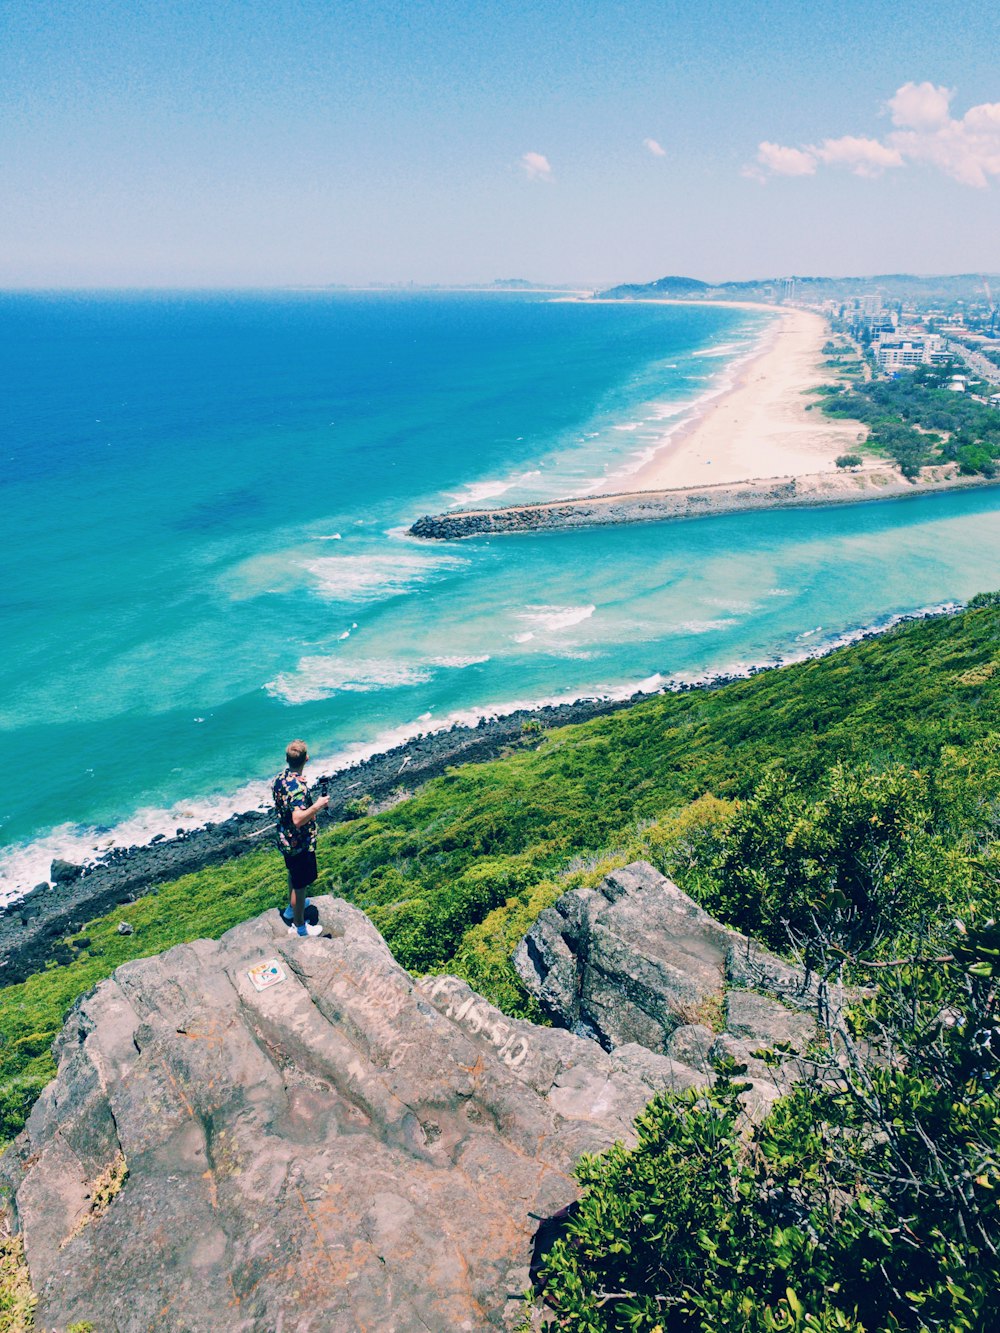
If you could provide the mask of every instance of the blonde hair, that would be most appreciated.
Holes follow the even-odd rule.
[[[308,755],[306,742],[299,740],[293,740],[288,746],[286,750],[286,761],[289,767],[297,771],[303,768]]]

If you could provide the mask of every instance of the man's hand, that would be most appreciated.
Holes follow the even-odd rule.
[[[295,827],[299,828],[313,821],[319,811],[326,808],[330,802],[330,797],[321,795],[308,809],[293,809],[292,814],[292,821]]]

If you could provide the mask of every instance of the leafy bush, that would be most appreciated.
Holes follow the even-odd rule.
[[[985,445],[980,443],[972,443],[963,445],[957,449],[956,456],[960,472],[966,475],[981,474],[989,478],[995,477],[997,470],[997,462]]]
[[[868,444],[890,456],[898,465],[904,476],[911,480],[918,476],[921,468],[933,460],[932,440],[915,428],[901,422],[889,421],[879,421],[872,428]]]
[[[344,802],[342,814],[345,820],[359,819],[367,816],[373,805],[373,797],[369,794],[364,794]]]
[[[21,1238],[9,1235],[4,1231],[0,1221],[0,1333],[28,1333],[34,1326],[34,1311],[37,1299],[32,1289]]]
[[[637,1122],[638,1145],[583,1159],[576,1170],[584,1194],[542,1264],[539,1290],[562,1327],[596,1333],[699,1333],[709,1330],[774,1333],[778,1330],[974,1333],[1000,1325],[1000,1260],[997,1253],[1000,1134],[998,981],[1000,977],[1000,929],[992,924],[959,933],[948,960],[916,960],[898,971],[853,1018],[849,1061],[833,1049],[818,1058],[818,1073],[777,1103],[763,1124],[748,1134],[740,1115],[740,1067],[724,1068],[710,1092],[660,1095]]]
[[[899,765],[883,771],[849,769],[835,764],[812,797],[780,770],[770,774],[740,806],[720,842],[702,896],[707,909],[749,933],[755,933],[780,950],[821,936],[835,942],[847,957],[857,957],[943,910],[949,902],[965,903],[971,885],[967,863],[933,832],[927,781],[917,772]]]
[[[854,453],[849,453],[838,456],[835,460],[836,467],[840,469],[855,469],[861,467],[864,461],[861,455]]]

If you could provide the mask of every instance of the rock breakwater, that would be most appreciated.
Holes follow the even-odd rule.
[[[929,468],[917,483],[907,481],[898,471],[885,467],[854,473],[827,473],[756,480],[683,489],[635,492],[422,516],[408,530],[411,536],[431,540],[453,540],[473,536],[514,534],[548,530],[694,518],[793,507],[807,507],[857,503],[926,494],[946,490],[999,483],[980,477],[959,477],[952,468]]]

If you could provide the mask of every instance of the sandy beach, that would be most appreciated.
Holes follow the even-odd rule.
[[[863,423],[825,419],[818,408],[806,410],[817,399],[808,391],[831,379],[823,365],[822,347],[829,334],[822,316],[807,311],[788,308],[775,312],[780,316],[765,337],[759,351],[742,367],[736,385],[709,403],[699,417],[675,430],[652,459],[631,475],[610,480],[605,490],[642,491],[681,488],[767,478],[810,475],[833,470],[836,456],[853,451],[868,433]]]
[[[810,311],[754,305],[778,316],[738,372],[732,387],[721,385],[699,414],[664,437],[663,446],[635,472],[613,474],[599,489],[565,499],[480,508],[470,506],[420,518],[408,529],[409,535],[432,540],[640,522],[658,522],[782,508],[822,507],[910,497],[924,493],[1000,485],[1000,479],[960,475],[956,463],[924,467],[916,481],[907,480],[893,464],[870,456],[856,471],[836,468],[837,456],[860,451],[869,431],[862,421],[835,421],[823,415],[814,390],[831,379],[822,348],[829,335],[824,318]],[[656,304],[689,304],[665,299]]]

